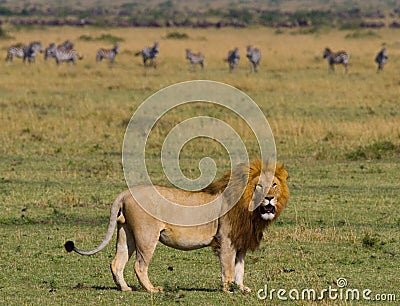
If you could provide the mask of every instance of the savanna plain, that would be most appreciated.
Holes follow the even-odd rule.
[[[359,302],[325,298],[319,301],[280,301],[277,297],[260,300],[256,293],[261,289],[313,289],[319,292],[330,287],[338,289],[337,279],[345,277],[349,289],[371,289],[370,299],[396,294],[396,302],[379,302],[383,305],[396,305],[400,299],[399,285],[400,273],[400,101],[400,42],[397,30],[317,30],[252,28],[242,29],[176,29],[181,35],[170,35],[175,29],[62,28],[12,28],[9,39],[0,39],[0,50],[4,56],[0,64],[0,304],[7,305],[250,305],[265,304],[328,305],[373,304],[360,298]],[[268,120],[275,138],[278,159],[284,163],[289,173],[290,201],[279,220],[269,229],[259,250],[247,256],[245,282],[253,291],[249,294],[221,292],[219,262],[210,249],[187,252],[177,251],[159,244],[150,266],[150,277],[153,283],[164,287],[165,291],[156,295],[144,292],[136,280],[131,259],[125,271],[125,280],[138,291],[120,293],[114,283],[108,266],[115,252],[112,244],[92,258],[66,253],[63,247],[65,240],[74,240],[79,248],[91,249],[103,239],[109,216],[109,207],[117,194],[126,188],[121,161],[121,149],[126,127],[136,108],[148,97],[160,89],[178,82],[196,79],[207,79],[226,83],[242,90],[258,104]],[[236,130],[245,142],[251,157],[257,155],[257,143],[243,120],[229,111],[201,103],[175,108],[156,123],[146,148],[148,169],[155,184],[170,185],[163,173],[160,158],[162,141],[174,125],[185,119],[199,115],[210,115],[225,121]],[[44,47],[52,42],[61,43],[69,38],[83,58],[74,65],[56,65],[53,59],[45,62],[41,53],[34,64],[24,64],[19,58],[10,63],[4,61],[9,45],[39,39]],[[218,166],[218,175],[228,169],[228,156],[220,146],[207,139],[197,139],[184,146],[180,156],[183,173],[194,178],[199,175],[198,162],[203,157],[212,155]],[[339,65],[332,74],[321,54],[326,46],[335,51],[344,49],[351,55],[348,74]],[[144,68],[135,52],[159,40],[160,52],[156,68]],[[250,73],[244,50],[249,43],[263,51],[259,73]],[[114,64],[95,61],[96,50],[101,47],[111,48],[117,40],[121,48]],[[183,51],[187,48],[204,52],[206,59],[204,69],[190,70]],[[239,47],[241,58],[236,70],[230,74],[224,58],[233,47]],[[383,72],[377,73],[374,58],[383,45],[388,49],[389,60]]]

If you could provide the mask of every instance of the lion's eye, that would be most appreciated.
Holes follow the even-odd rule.
[[[263,188],[264,187],[260,184],[257,184],[256,187],[257,190],[259,190]]]
[[[272,186],[274,189],[277,187],[277,183],[273,183]]]

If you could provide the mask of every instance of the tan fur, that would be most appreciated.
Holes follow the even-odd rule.
[[[179,226],[166,223],[155,218],[147,213],[136,201],[128,190],[118,196],[111,208],[110,222],[106,237],[100,246],[93,250],[87,252],[77,249],[72,242],[67,242],[65,246],[68,251],[74,251],[83,255],[91,255],[98,252],[107,245],[111,238],[116,225],[118,225],[116,254],[111,264],[114,281],[121,290],[133,290],[126,283],[123,276],[125,265],[135,251],[136,259],[134,265],[135,272],[142,286],[150,292],[161,291],[163,288],[153,286],[148,277],[148,268],[158,240],[170,247],[183,250],[191,250],[211,246],[220,259],[223,289],[230,292],[232,284],[236,284],[242,292],[249,292],[249,288],[243,285],[245,255],[248,250],[254,251],[260,244],[264,229],[278,217],[282,210],[286,206],[289,196],[289,190],[286,184],[286,180],[288,175],[282,164],[277,164],[274,172],[270,164],[256,160],[247,165],[240,165],[220,179],[214,182],[200,192],[191,192],[159,186],[155,186],[159,193],[169,200],[184,206],[197,206],[217,198],[227,188],[221,203],[230,203],[234,199],[241,198],[229,212],[218,219],[203,225],[193,226]],[[271,219],[265,220],[266,212],[267,203],[274,203],[275,213]],[[134,190],[145,196],[149,191],[150,186],[136,186]],[[268,185],[273,175],[272,186]],[[243,194],[237,194],[245,187]]]

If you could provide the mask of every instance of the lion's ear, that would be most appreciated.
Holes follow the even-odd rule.
[[[276,165],[275,176],[279,179],[283,181],[286,181],[289,175],[288,174],[288,173],[284,167],[284,164],[282,163],[277,163]]]

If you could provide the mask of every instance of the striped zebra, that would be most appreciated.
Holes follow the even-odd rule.
[[[344,51],[339,51],[335,53],[330,50],[329,48],[325,48],[323,55],[323,58],[326,58],[329,64],[330,70],[333,71],[334,71],[334,65],[337,64],[343,64],[343,65],[345,68],[346,74],[348,70],[347,67],[348,67],[349,55]]]
[[[155,60],[159,52],[159,45],[157,41],[156,40],[153,47],[146,47],[144,48],[140,51],[134,54],[137,56],[142,55],[143,61],[144,66],[146,66],[147,61],[150,60],[150,64],[147,66],[152,66],[155,68],[156,68],[156,64]]]
[[[17,46],[19,45],[11,46],[8,50],[6,59],[8,62],[12,62],[14,57],[21,58],[22,58],[24,63],[27,59],[29,63],[35,62],[36,58],[36,53],[37,51],[42,52],[42,47],[40,42],[36,41],[35,41],[28,44],[30,45],[24,46]]]
[[[382,50],[377,54],[375,58],[375,62],[378,64],[378,68],[377,72],[379,72],[383,70],[384,66],[386,63],[388,59],[386,48],[382,48]]]
[[[240,59],[239,51],[238,48],[233,49],[235,50],[231,50],[228,52],[228,56],[226,60],[229,64],[229,67],[231,73],[236,67],[237,66]]]
[[[54,43],[50,43],[52,44],[49,44],[49,46],[45,48],[44,54],[44,58],[46,61],[52,57],[53,56],[52,54],[52,50],[57,47],[56,46]]]
[[[68,39],[61,44],[57,46],[58,49],[65,50],[72,50],[74,48],[74,44],[69,40]]]
[[[247,45],[247,50],[246,57],[249,59],[252,69],[253,72],[257,72],[261,59],[261,51],[257,48],[253,48],[250,44],[248,47]]]
[[[52,57],[53,57],[52,51],[56,48],[60,50],[67,51],[72,50],[74,46],[72,42],[69,40],[67,40],[57,46],[53,43],[49,44],[49,46],[45,49],[44,54],[44,58],[46,61]]]
[[[28,46],[28,48],[25,55],[28,60],[29,63],[35,62],[38,50],[41,54],[43,52],[41,42],[37,41],[33,41],[35,42],[31,42]]]
[[[192,53],[190,49],[186,49],[186,59],[188,59],[189,60],[191,69],[193,70],[195,69],[195,65],[198,64],[200,65],[203,70],[204,66],[204,62],[205,56],[200,52],[196,53]]]
[[[101,48],[97,50],[96,61],[98,62],[102,60],[103,58],[108,59],[110,63],[113,63],[115,58],[118,53],[119,46],[117,45],[116,45],[111,49],[107,49]]]
[[[47,49],[46,47],[46,52],[48,55],[48,57],[54,57],[56,61],[57,65],[59,65],[63,62],[68,62],[71,64],[75,64],[76,59],[82,60],[83,56],[80,56],[76,50],[75,49],[71,49],[67,50],[66,49],[57,47],[55,44],[51,44]]]

